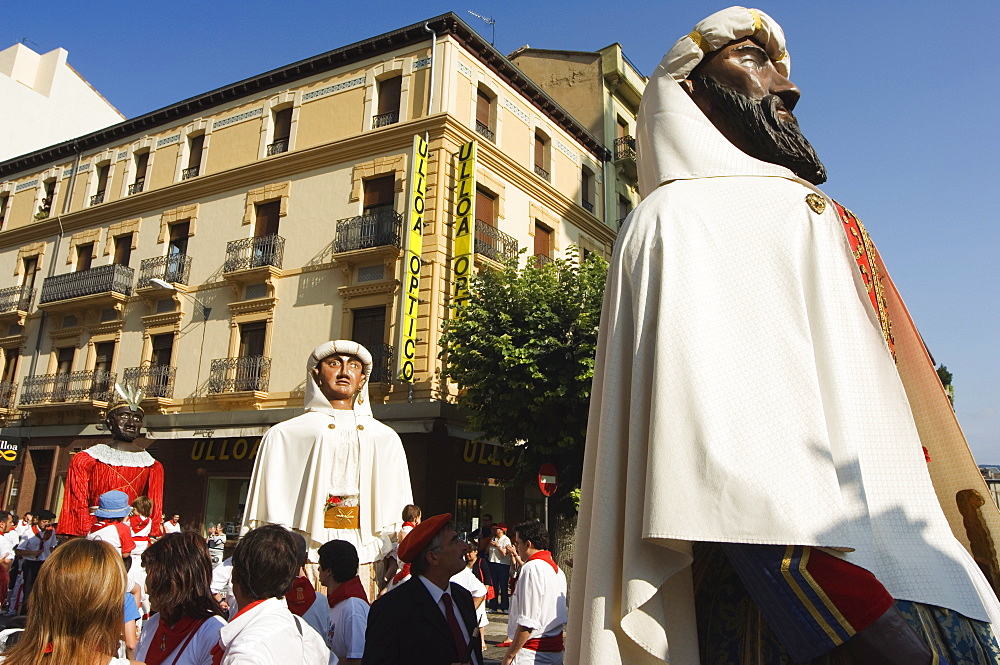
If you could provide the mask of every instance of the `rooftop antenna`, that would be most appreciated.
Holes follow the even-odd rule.
[[[492,29],[491,40],[491,45],[495,47],[495,26],[496,20],[488,16],[484,16],[470,10],[467,12],[472,15],[490,25]]]

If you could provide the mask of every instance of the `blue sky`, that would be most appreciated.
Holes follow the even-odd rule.
[[[1000,149],[1000,133],[995,124],[1000,101],[1000,53],[993,44],[1000,29],[1000,3],[995,1],[823,2],[798,1],[757,4],[784,26],[792,61],[792,77],[804,94],[796,111],[803,129],[827,166],[831,178],[823,189],[857,213],[867,226],[934,357],[955,374],[957,412],[978,462],[1000,464],[1000,316],[997,299],[1000,270],[1000,223],[994,173]],[[496,19],[496,47],[506,54],[525,44],[541,48],[594,50],[617,41],[642,72],[648,75],[676,39],[690,31],[695,22],[727,4],[700,0],[611,2],[581,0],[572,3],[468,0],[459,5],[439,2],[288,2],[100,2],[0,3],[0,48],[23,39],[39,53],[61,46],[69,51],[69,63],[129,118],[223,85],[448,11],[454,11],[489,39],[490,27],[467,13],[469,9]]]

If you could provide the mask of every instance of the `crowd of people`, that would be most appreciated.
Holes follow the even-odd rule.
[[[21,518],[0,510],[0,569],[7,576],[9,627],[0,633],[0,660],[6,664],[53,662],[122,665],[139,662],[154,665],[265,663],[483,663],[487,604],[503,598],[493,611],[509,614],[504,663],[562,663],[562,633],[566,618],[566,579],[548,551],[549,533],[537,519],[514,526],[512,542],[504,525],[485,515],[466,543],[459,535],[449,513],[422,519],[419,507],[407,504],[386,568],[378,598],[369,597],[367,583],[361,579],[358,549],[345,539],[325,542],[311,562],[306,537],[284,526],[271,523],[243,532],[229,557],[220,561],[221,525],[210,525],[207,538],[191,529],[171,531],[163,527],[160,538],[150,537],[149,500],[143,496],[130,503],[125,492],[111,491],[101,495],[88,536],[56,539],[52,513],[41,511]],[[315,586],[308,569],[314,563]],[[505,563],[489,561],[503,554]]]

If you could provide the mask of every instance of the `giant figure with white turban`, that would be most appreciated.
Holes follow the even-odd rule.
[[[668,52],[645,89],[637,124],[639,185],[643,200],[622,228],[609,273],[595,369],[570,607],[567,662],[586,664],[759,665],[795,663],[1000,663],[994,628],[1000,626],[995,539],[1000,522],[927,353],[865,229],[855,216],[816,187],[826,180],[825,169],[791,115],[800,93],[789,80],[789,58],[781,28],[763,12],[734,6],[706,18]]]
[[[400,438],[392,429],[374,418],[367,390],[372,368],[372,354],[356,341],[336,340],[319,345],[306,360],[305,414],[274,425],[263,437],[253,472],[244,517],[244,524],[251,527],[278,522],[305,535],[312,561],[318,561],[317,548],[331,540],[346,540],[356,547],[370,600],[377,596],[374,565],[391,552],[391,537],[402,527],[402,509],[413,501],[406,457]]]

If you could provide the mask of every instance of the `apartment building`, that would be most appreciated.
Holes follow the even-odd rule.
[[[5,508],[59,508],[70,455],[108,436],[99,427],[116,380],[143,388],[150,451],[166,468],[165,509],[194,525],[222,522],[236,530],[260,438],[269,426],[301,412],[307,355],[316,344],[332,338],[354,338],[372,350],[377,362],[371,381],[375,415],[400,433],[408,456],[415,499],[427,513],[454,512],[463,529],[482,511],[515,518],[540,512],[542,499],[536,487],[502,488],[515,462],[513,449],[479,440],[453,402],[453,388],[442,381],[438,339],[451,294],[457,156],[462,146],[476,142],[474,263],[478,270],[527,250],[520,260],[561,256],[570,244],[608,256],[616,233],[600,197],[581,197],[589,178],[599,182],[612,155],[603,142],[455,15],[449,13],[261,74],[66,142],[0,162],[0,418],[0,480]],[[417,135],[428,142],[412,383],[398,379],[402,284]],[[48,215],[37,214],[42,199],[50,201]]]
[[[648,80],[626,57],[619,42],[593,52],[540,49],[525,46],[510,54],[509,59],[533,80],[607,147],[613,157],[604,163],[603,192],[599,178],[593,175],[581,183],[581,204],[588,208],[596,205],[594,201],[602,197],[606,203],[601,213],[605,222],[617,229],[638,202],[636,159],[635,124],[641,98]]]

